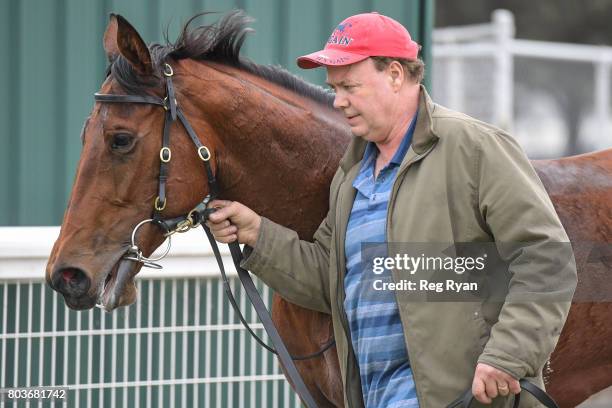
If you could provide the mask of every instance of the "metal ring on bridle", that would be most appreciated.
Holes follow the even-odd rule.
[[[136,256],[134,257],[126,257],[126,259],[130,259],[145,263],[149,262],[155,262],[160,260],[164,258],[169,252],[171,248],[171,237],[167,236],[168,240],[168,244],[165,251],[159,256],[154,258],[149,258],[144,256],[136,243],[136,234],[139,228],[144,225],[148,223],[157,223],[152,219],[146,219],[137,224],[132,233],[131,238],[131,248],[137,249]]]
[[[160,151],[160,160],[165,163],[166,163],[170,162],[171,158],[171,151],[169,147],[162,147]]]
[[[169,77],[173,76],[173,70],[171,66],[169,64],[165,63],[165,65],[163,73],[165,76]]]
[[[198,149],[198,154],[202,161],[209,161],[211,157],[211,154],[209,150],[206,146],[200,146]],[[204,156],[202,152],[204,151],[206,155]]]

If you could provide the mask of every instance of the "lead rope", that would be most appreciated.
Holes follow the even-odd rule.
[[[548,394],[538,387],[525,379],[521,379],[519,382],[521,389],[533,395],[537,400],[548,408],[559,408],[555,401]],[[474,398],[470,387],[465,393],[449,404],[446,408],[469,408]],[[515,395],[514,399],[513,408],[518,408],[521,394],[520,393]]]
[[[303,382],[292,359],[273,322],[270,315],[253,282],[248,272],[239,266],[242,255],[239,246],[237,242],[233,242],[228,245],[241,282],[250,300],[276,349],[277,354],[284,366],[288,376],[294,381],[294,385],[306,405],[313,408],[317,407],[316,403]],[[296,379],[300,382],[295,383]]]
[[[222,275],[224,287],[229,300],[238,315],[240,320],[254,338],[264,347],[278,356],[285,370],[287,375],[304,403],[309,408],[317,408],[315,401],[308,390],[275,326],[267,309],[256,288],[248,271],[241,267],[242,255],[239,245],[236,241],[228,244],[234,265],[238,273],[239,278],[244,288],[247,295],[275,348],[273,349],[262,341],[252,330],[244,318],[237,305],[234,297],[231,291],[218,246],[214,237],[207,226],[202,223],[202,226],[211,245]],[[321,354],[333,345],[334,341],[315,354]]]
[[[279,354],[276,350],[267,344],[255,333],[247,322],[240,309],[236,301],[229,283],[229,280],[222,265],[219,261],[220,257],[219,251],[216,242],[209,229],[203,223],[202,226],[208,238],[216,258],[218,257],[218,263],[220,267],[220,272],[222,276],[223,284],[226,295],[239,319],[243,325],[255,340],[263,347],[273,354]],[[292,360],[297,361],[306,360],[318,357],[335,345],[335,341],[333,338],[319,350],[313,353],[299,356],[290,355]],[[239,266],[242,261],[242,253],[239,251],[241,259],[237,261]]]

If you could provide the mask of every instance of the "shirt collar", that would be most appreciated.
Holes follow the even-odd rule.
[[[416,125],[417,118],[418,114],[418,110],[417,110],[410,124],[408,129],[405,134],[400,145],[394,155],[390,162],[394,164],[400,165],[410,146]]]

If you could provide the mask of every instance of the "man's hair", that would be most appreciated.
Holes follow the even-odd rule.
[[[405,73],[413,80],[417,83],[421,83],[424,77],[425,73],[425,66],[423,61],[419,59],[413,60],[406,59],[402,58],[386,57],[382,56],[373,56],[372,59],[377,70],[382,71],[386,69],[391,63],[391,62],[396,61],[400,63]]]

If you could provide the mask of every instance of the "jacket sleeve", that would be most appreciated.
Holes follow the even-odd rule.
[[[475,164],[478,180],[478,202],[480,213],[494,237],[499,254],[509,266],[510,280],[505,302],[501,309],[498,320],[492,327],[490,337],[478,361],[499,368],[517,378],[536,376],[548,359],[556,344],[568,314],[577,280],[576,266],[569,239],[542,184],[528,159],[513,138],[500,132],[482,138],[477,149],[477,160]]]
[[[296,232],[262,217],[259,235],[254,248],[246,247],[245,252],[245,258],[241,265],[255,274],[279,294],[288,301],[309,309],[331,314],[329,291],[329,263],[331,231],[327,215],[314,235],[314,242],[300,240]]]

